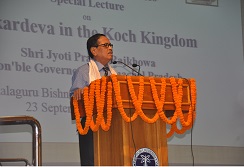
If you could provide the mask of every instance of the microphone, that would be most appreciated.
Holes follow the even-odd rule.
[[[136,67],[139,66],[139,69],[137,73],[138,73],[139,76],[140,72],[140,65],[136,64],[132,64],[132,67]]]
[[[133,71],[137,73],[138,75],[143,76],[141,73],[135,70],[123,62],[121,61],[113,61],[112,63],[114,64],[121,63],[129,68]],[[141,67],[139,65],[135,64],[131,65],[134,67],[138,66]]]

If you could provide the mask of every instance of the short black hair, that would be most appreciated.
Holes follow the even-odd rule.
[[[91,47],[97,47],[98,44],[97,43],[98,39],[102,36],[106,36],[103,34],[96,34],[92,36],[87,40],[87,50],[89,57],[93,58],[94,56],[91,52],[91,50],[90,52]]]

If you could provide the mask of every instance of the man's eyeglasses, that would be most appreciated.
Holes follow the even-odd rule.
[[[109,43],[103,43],[105,44],[100,44],[95,47],[102,46],[108,48],[109,46],[113,48],[113,44]]]

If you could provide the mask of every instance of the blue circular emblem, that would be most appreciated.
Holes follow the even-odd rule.
[[[138,150],[135,154],[133,158],[133,163],[132,161],[133,166],[159,166],[159,164],[158,159],[156,155],[153,151],[148,148],[142,148]]]

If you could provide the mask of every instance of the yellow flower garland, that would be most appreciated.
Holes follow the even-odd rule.
[[[111,75],[112,82],[106,82],[106,78],[104,77],[100,80],[93,81],[89,87],[84,88],[84,94],[83,94],[86,117],[85,127],[83,128],[80,123],[80,117],[78,101],[73,98],[74,111],[76,120],[76,125],[79,133],[83,135],[87,133],[90,127],[94,131],[98,130],[101,125],[102,130],[108,131],[111,125],[112,115],[112,90],[114,90],[116,102],[117,102],[118,109],[124,121],[128,122],[133,121],[139,116],[147,123],[154,123],[160,118],[166,123],[171,125],[171,130],[167,133],[167,137],[171,137],[175,132],[179,134],[183,134],[187,130],[191,128],[195,119],[196,115],[196,84],[194,79],[190,79],[188,80],[190,88],[190,95],[191,103],[189,107],[189,111],[187,115],[183,114],[181,106],[182,105],[183,89],[183,79],[179,78],[177,84],[175,78],[171,77],[169,80],[172,87],[173,98],[176,109],[173,116],[168,119],[164,113],[163,108],[165,100],[166,84],[166,78],[161,78],[161,83],[160,98],[158,95],[154,78],[150,77],[149,78],[151,88],[153,97],[157,111],[152,119],[145,115],[141,107],[142,106],[144,90],[144,77],[139,77],[139,90],[138,97],[136,96],[133,84],[130,76],[127,77],[127,82],[132,102],[135,108],[135,111],[131,117],[127,116],[127,115],[124,109],[120,93],[120,91],[116,75]],[[105,99],[105,95],[107,91],[107,123],[105,123],[104,113]],[[96,120],[94,123],[93,117],[94,119],[93,110],[94,106],[97,111],[96,115]],[[178,118],[182,126],[182,129],[178,129],[177,124]],[[96,100],[96,106],[93,105]]]

